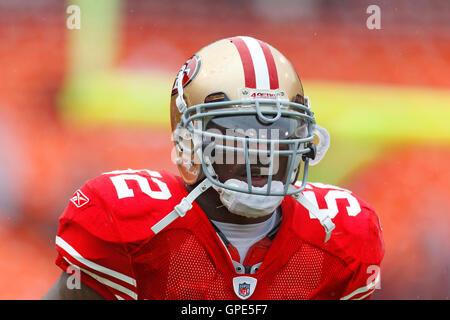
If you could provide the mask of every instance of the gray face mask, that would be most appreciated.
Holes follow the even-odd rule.
[[[315,139],[313,132],[315,124],[313,113],[309,107],[309,102],[305,105],[299,103],[279,100],[261,99],[252,100],[222,101],[204,103],[180,110],[183,114],[175,132],[174,138],[178,154],[186,154],[186,159],[192,159],[198,165],[202,166],[195,172],[201,177],[202,173],[216,187],[233,191],[258,195],[284,196],[301,192],[306,183],[309,162],[315,152],[311,142]],[[214,170],[212,165],[218,163],[216,159],[217,153],[241,155],[247,167],[247,184],[241,188],[224,184]],[[269,166],[266,175],[269,182],[267,192],[259,192],[253,187],[251,170],[252,160],[256,155],[263,156],[264,164]],[[278,168],[272,166],[282,160],[286,162],[281,169],[285,171],[284,177],[276,177],[283,185],[283,189],[274,191],[270,183],[276,174]],[[289,188],[299,178],[302,182],[302,186],[298,189]],[[264,136],[259,134],[261,129],[271,133]],[[256,130],[259,135],[253,136],[247,130]],[[236,130],[236,135],[228,135],[228,130]],[[186,137],[181,136],[182,131],[189,133]],[[261,146],[265,146],[266,151],[261,152]],[[272,132],[277,132],[278,136],[273,136]],[[244,130],[244,135],[238,130]]]

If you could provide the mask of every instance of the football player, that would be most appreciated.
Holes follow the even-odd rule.
[[[384,253],[382,234],[377,215],[371,207],[349,190],[321,183],[307,183],[308,168],[321,160],[329,145],[329,135],[325,129],[316,124],[309,100],[304,94],[300,79],[289,60],[271,45],[251,37],[239,36],[217,41],[201,49],[184,64],[176,76],[171,96],[171,121],[174,143],[173,159],[177,164],[180,175],[143,169],[108,172],[89,181],[75,193],[59,220],[59,228],[56,238],[57,264],[63,271],[60,278],[46,295],[45,299],[301,299],[367,299],[380,285],[379,267]]]

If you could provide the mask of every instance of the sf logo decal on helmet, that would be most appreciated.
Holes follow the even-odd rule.
[[[183,87],[187,85],[194,79],[198,72],[200,68],[201,63],[199,57],[195,54],[190,58],[189,58],[181,68],[174,82],[171,95],[174,95],[178,93],[178,79],[182,74],[182,78],[181,82]]]

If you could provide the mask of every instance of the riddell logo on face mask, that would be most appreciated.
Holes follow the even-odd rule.
[[[176,164],[180,161],[188,161],[192,164],[201,164],[202,158],[207,159],[213,164],[234,164],[241,165],[248,164],[272,167],[271,174],[277,174],[279,165],[280,133],[278,129],[246,129],[226,129],[225,134],[217,129],[209,129],[197,135],[193,135],[185,129],[182,129],[172,135],[178,147],[174,147],[171,154],[172,161]],[[269,175],[270,173],[268,168],[261,168],[261,175]],[[203,158],[199,157],[199,153],[191,150],[197,150],[201,147]]]

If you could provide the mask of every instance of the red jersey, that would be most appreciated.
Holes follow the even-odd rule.
[[[294,197],[286,196],[281,205],[281,223],[264,239],[253,245],[248,252],[242,266],[236,249],[221,237],[200,207],[194,202],[191,210],[155,234],[151,228],[173,210],[188,193],[181,178],[166,172],[125,170],[107,173],[89,181],[75,193],[59,221],[59,228],[56,239],[57,257],[56,264],[66,271],[69,266],[81,270],[81,280],[107,299],[296,299],[361,299],[370,297],[379,283],[379,268],[384,252],[384,247],[378,217],[370,206],[348,190],[324,184],[308,184],[302,194],[314,205],[328,213],[335,225],[329,241],[324,242],[325,233],[321,224]]]

